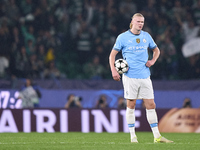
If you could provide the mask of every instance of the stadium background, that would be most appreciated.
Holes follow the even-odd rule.
[[[5,109],[14,108],[18,108],[17,101],[15,95],[23,86],[25,78],[31,78],[41,91],[42,96],[39,107],[44,108],[63,108],[68,94],[73,93],[84,98],[82,101],[84,108],[93,108],[100,94],[107,94],[110,109],[117,107],[117,98],[123,95],[121,82],[113,82],[108,63],[108,57],[117,35],[122,32],[128,30],[132,15],[136,12],[141,12],[145,17],[145,24],[144,29],[151,34],[161,51],[161,54],[156,64],[151,68],[152,78],[155,90],[155,99],[158,109],[169,109],[175,107],[181,108],[184,99],[189,97],[192,101],[192,107],[199,108],[200,104],[199,96],[200,86],[200,50],[197,43],[192,43],[186,50],[182,47],[191,41],[198,40],[199,36],[200,14],[200,2],[197,0],[170,1],[160,0],[147,0],[143,1],[135,0],[77,0],[42,0],[38,1],[28,0],[0,0],[0,68],[1,108]],[[138,108],[141,108],[141,101],[137,101]]]

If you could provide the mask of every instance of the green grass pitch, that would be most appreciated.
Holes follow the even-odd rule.
[[[129,133],[121,133],[123,132],[117,133],[84,133],[76,132],[62,133],[56,132],[58,133],[0,133],[0,150],[112,150],[110,149],[117,150],[200,150],[200,134],[194,133],[162,133],[163,136],[169,139],[174,141],[174,143],[153,143],[153,136],[151,132],[136,132],[138,139],[139,143],[130,143]]]

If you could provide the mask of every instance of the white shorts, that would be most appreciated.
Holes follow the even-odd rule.
[[[150,77],[146,78],[147,79],[142,79],[130,78],[123,74],[122,79],[123,84],[124,88],[124,98],[129,99],[154,99],[154,93],[152,83]]]

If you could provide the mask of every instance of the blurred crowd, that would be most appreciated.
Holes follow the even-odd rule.
[[[69,94],[67,97],[67,101],[64,106],[64,108],[83,108],[82,103],[82,97],[77,96],[73,94]],[[98,109],[113,108],[109,106],[109,103],[107,99],[107,95],[103,94],[101,94],[96,101],[96,102],[95,106],[92,107]],[[115,108],[124,109],[126,108],[126,101],[123,97],[119,96],[121,97],[118,97],[117,101],[116,106]],[[140,108],[142,108],[141,106]]]
[[[175,0],[173,1],[163,0],[79,0],[0,0],[0,79],[30,78],[37,79],[60,79],[64,78],[73,79],[112,79],[108,63],[108,57],[118,34],[129,29],[129,25],[132,15],[137,12],[141,12],[145,17],[145,23],[144,30],[148,32],[152,35],[161,51],[161,55],[152,70],[152,79],[170,80],[183,79],[200,79],[200,54],[198,53],[188,57],[184,57],[182,53],[182,48],[183,44],[195,38],[199,37],[200,17],[200,0]],[[150,57],[153,55],[150,52]]]

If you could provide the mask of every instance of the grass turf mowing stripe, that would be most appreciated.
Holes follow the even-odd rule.
[[[164,149],[171,150],[183,150],[187,149],[198,150],[200,146],[200,134],[194,133],[162,133],[163,136],[169,139],[174,141],[174,143],[159,143],[153,144],[153,134],[150,132],[136,132],[138,139],[139,143],[130,143],[130,138],[129,133],[82,133],[78,132],[60,133],[31,133],[0,133],[0,150],[28,150],[26,149],[33,150],[41,150],[45,149],[52,150],[50,149],[61,150],[59,149],[66,150],[71,150],[75,149],[80,150],[105,150],[109,149],[124,150],[132,149],[143,150],[151,149],[156,150]]]

